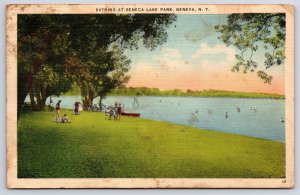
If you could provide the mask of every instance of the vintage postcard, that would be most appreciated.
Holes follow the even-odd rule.
[[[140,5],[14,5],[7,5],[7,188],[292,188],[294,184],[294,7],[290,5]]]

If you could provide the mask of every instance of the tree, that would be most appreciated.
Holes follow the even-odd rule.
[[[46,98],[51,95],[58,95],[62,92],[66,92],[71,87],[71,81],[65,77],[65,73],[62,65],[65,56],[68,52],[69,44],[67,40],[68,38],[68,32],[56,21],[52,20],[49,15],[19,15],[18,18],[18,116],[19,116],[21,108],[28,93],[30,95],[32,110],[44,110]]]
[[[100,94],[103,96],[114,87],[120,86],[129,79],[125,74],[128,69],[128,61],[124,58],[123,53],[126,48],[133,49],[138,47],[140,40],[148,49],[154,49],[156,46],[165,42],[167,38],[166,28],[176,19],[175,15],[165,14],[126,14],[122,15],[106,14],[98,14],[74,15],[70,14],[60,15],[51,14],[47,15],[30,14],[28,15],[18,15],[18,116],[25,99],[29,93],[33,110],[43,110],[46,98],[51,95],[58,95],[70,89],[72,84],[75,82],[80,86],[83,99],[87,105],[91,105],[93,98]],[[116,59],[116,51],[110,51],[114,43],[119,47],[119,60]],[[121,58],[123,65],[120,65]]]
[[[70,73],[73,75],[77,75],[75,80],[81,91],[82,101],[85,108],[91,107],[94,99],[99,96],[100,98],[100,105],[103,97],[108,93],[115,88],[123,85],[129,80],[129,76],[126,75],[129,69],[130,62],[120,49],[115,45],[108,50],[101,48],[94,52],[93,57],[89,62],[78,65],[73,61],[68,63],[77,67],[75,68],[70,68]],[[72,70],[76,70],[73,74]],[[78,69],[79,66],[82,69]]]
[[[284,63],[285,55],[285,44],[286,28],[285,13],[253,13],[249,14],[231,14],[227,16],[227,25],[218,25],[215,27],[216,31],[221,33],[220,38],[227,46],[231,45],[235,46],[241,53],[235,56],[237,60],[231,71],[239,71],[242,67],[245,74],[249,71],[254,72],[258,68],[258,64],[253,58],[254,53],[263,46],[265,53],[264,67],[267,69],[275,65],[281,65]],[[264,70],[258,70],[257,75],[266,83],[270,84],[272,80],[272,76],[268,75]]]
[[[81,90],[82,100],[86,107],[92,107],[92,102],[95,97],[100,96],[100,101],[109,92],[114,88],[120,86],[130,79],[123,74],[129,70],[129,62],[123,54],[125,48],[136,49],[142,43],[146,47],[152,50],[158,45],[163,44],[167,39],[166,28],[176,19],[175,15],[163,14],[134,14],[118,15],[106,14],[84,15],[80,16],[81,20],[78,20],[78,15],[64,15],[63,20],[73,22],[69,23],[70,35],[70,42],[80,63],[85,64],[87,73],[90,77],[81,77],[78,81]]]
[[[113,52],[111,57],[112,57],[113,62],[114,66],[113,70],[109,72],[105,75],[99,78],[98,83],[95,85],[96,87],[97,96],[99,96],[99,105],[101,109],[101,107],[103,98],[110,92],[114,89],[118,87],[124,87],[124,84],[128,82],[130,78],[131,77],[125,74],[129,71],[129,66],[131,62],[123,53],[117,45],[113,45],[110,51]]]

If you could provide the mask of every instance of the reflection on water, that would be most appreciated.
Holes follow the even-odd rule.
[[[141,113],[141,117],[144,118],[162,121],[202,128],[250,136],[259,138],[275,140],[284,142],[285,132],[285,126],[283,120],[285,117],[285,100],[263,99],[251,99],[200,97],[150,97],[152,96],[138,97],[136,101],[133,97],[115,96],[110,96],[103,100],[104,105],[114,105],[115,101],[121,103],[127,111]],[[58,98],[62,100],[61,107],[73,109],[75,101],[80,101],[80,96],[63,96]],[[57,102],[57,98],[53,97],[54,104]],[[98,103],[99,99],[95,98],[94,103]],[[139,105],[140,106],[136,106],[137,100]],[[49,103],[49,99],[47,99],[47,103]]]

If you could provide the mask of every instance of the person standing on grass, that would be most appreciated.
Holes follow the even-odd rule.
[[[75,102],[75,106],[74,104],[75,107],[74,112],[77,116],[79,113],[79,102]]]
[[[119,121],[122,113],[122,107],[120,102],[117,108],[117,113]]]
[[[59,112],[60,110],[60,106],[61,100],[59,100],[56,105],[56,122],[60,122]]]

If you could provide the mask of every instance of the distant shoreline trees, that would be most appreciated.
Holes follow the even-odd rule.
[[[211,89],[207,90],[194,90],[188,89],[184,91],[184,90],[177,89],[169,90],[159,90],[158,88],[138,87],[123,87],[119,88],[116,88],[111,91],[108,95],[115,96],[169,96],[190,97],[226,97],[247,98],[265,98],[284,99],[284,95],[274,94],[261,93],[241,92],[232,91],[214,90]]]
[[[170,90],[161,90],[157,88],[141,87],[127,87],[123,86],[121,87],[117,87],[113,89],[108,93],[105,95],[112,96],[158,96],[165,97],[163,96],[191,97],[224,97],[247,98],[265,98],[280,99],[284,99],[285,95],[264,93],[246,92],[228,91],[208,89],[209,90],[193,90],[189,89],[185,90],[176,89]],[[73,86],[73,90],[63,94],[64,95],[80,95],[80,90],[78,86]]]

